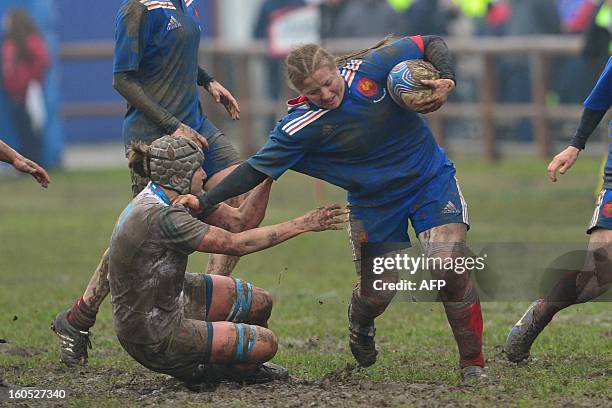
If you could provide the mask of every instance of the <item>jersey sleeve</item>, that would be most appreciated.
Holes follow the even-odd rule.
[[[585,108],[598,111],[607,111],[612,103],[612,57],[610,57],[603,72],[597,82],[591,93],[586,100],[584,104]]]
[[[373,61],[382,69],[386,72],[390,71],[394,66],[403,61],[414,59],[423,59],[424,55],[424,43],[421,36],[413,36],[409,37],[404,37],[378,49],[372,51],[371,55]]]
[[[150,17],[146,7],[137,2],[132,1],[128,1],[119,10],[116,17],[115,41],[113,71],[114,73],[138,70],[148,42],[152,32],[151,27]]]
[[[209,231],[209,226],[191,215],[188,212],[183,206],[168,206],[161,209],[157,216],[157,223],[161,245],[175,251],[188,255],[196,251],[205,234]]]
[[[253,156],[247,161],[253,168],[276,180],[286,171],[298,163],[303,158],[306,153],[305,145],[307,132],[303,131],[298,134],[290,135],[282,129],[283,122],[280,122],[271,133],[267,143]]]

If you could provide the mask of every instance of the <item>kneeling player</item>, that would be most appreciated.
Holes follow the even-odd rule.
[[[151,180],[147,187],[135,197],[122,213],[114,229],[109,250],[109,279],[112,297],[114,325],[121,344],[132,357],[149,369],[168,374],[189,383],[226,379],[250,382],[261,382],[288,377],[285,368],[264,363],[276,355],[277,339],[273,332],[266,328],[272,305],[271,296],[265,291],[234,278],[186,273],[188,255],[195,251],[237,255],[244,255],[270,247],[305,232],[338,229],[343,220],[336,218],[348,212],[334,205],[319,209],[291,221],[272,226],[254,229],[235,234],[214,226],[219,225],[231,230],[233,224],[259,222],[263,218],[271,184],[270,178],[261,184],[238,210],[224,204],[204,222],[193,216],[189,209],[197,215],[200,205],[196,195],[201,193],[205,174],[202,168],[203,154],[196,144],[185,138],[163,137],[148,146],[140,144],[132,147],[129,155],[130,165],[136,173]]]
[[[586,262],[582,270],[569,272],[564,275],[546,298],[535,301],[511,330],[508,336],[506,346],[507,358],[514,363],[529,358],[530,348],[537,337],[557,312],[571,305],[586,302],[599,296],[608,290],[612,283],[612,138],[604,174],[604,186],[598,198],[594,215],[587,231],[590,237]],[[570,146],[556,156],[547,168],[551,181],[556,182],[556,172],[563,174],[575,163],[588,138],[593,132],[608,110],[612,102],[612,57],[611,57],[597,83],[584,104],[585,108],[578,128]]]

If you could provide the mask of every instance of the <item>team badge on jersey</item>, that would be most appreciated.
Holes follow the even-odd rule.
[[[602,215],[606,218],[612,218],[612,202],[610,202],[605,204],[602,210]]]
[[[167,26],[167,31],[171,31],[175,29],[181,28],[182,26],[174,16],[172,16],[171,15],[170,20]]]
[[[367,78],[362,78],[358,83],[357,88],[360,93],[367,97],[371,97],[375,96],[378,92],[378,86],[375,81],[372,80]]]

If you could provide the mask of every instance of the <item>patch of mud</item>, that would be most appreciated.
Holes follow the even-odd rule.
[[[159,375],[139,367],[126,372],[120,368],[94,367],[72,369],[54,365],[46,367],[27,368],[16,366],[5,367],[4,380],[9,383],[19,382],[21,386],[63,388],[67,390],[69,397],[62,405],[81,405],[92,402],[118,403],[123,406],[143,406],[207,404],[217,407],[263,406],[270,407],[337,407],[370,406],[383,407],[406,406],[422,407],[427,406],[511,406],[514,401],[513,393],[492,381],[474,386],[453,385],[446,382],[375,382],[365,378],[365,370],[350,363],[311,381],[292,378],[286,383],[274,383],[246,386],[234,383],[223,383],[206,387],[197,392],[188,389],[179,381],[169,376]],[[579,406],[583,401],[585,406],[605,406],[612,401],[593,396],[576,401],[567,399],[566,405]],[[593,375],[610,375],[607,370]],[[37,384],[33,384],[31,380],[24,382],[25,378],[30,379],[36,378]]]

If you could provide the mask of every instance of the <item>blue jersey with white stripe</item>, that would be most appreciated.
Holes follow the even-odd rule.
[[[610,57],[603,72],[588,98],[585,101],[584,106],[589,109],[597,111],[607,111],[610,107],[612,103],[612,57]],[[610,140],[608,157],[604,172],[604,189],[612,189],[612,120],[610,123]]]
[[[114,55],[114,73],[134,71],[146,94],[180,121],[195,129],[199,129],[205,118],[200,106],[197,85],[198,63],[198,53],[201,31],[197,9],[193,0],[154,1],[150,0],[124,0],[116,18],[115,48]],[[152,141],[164,135],[165,131],[146,117],[143,113],[130,106],[124,121],[123,134],[126,145],[133,140]]]
[[[413,194],[433,179],[449,161],[443,149],[438,146],[427,124],[420,115],[401,109],[388,94],[386,83],[388,73],[398,63],[405,60],[423,58],[423,45],[421,37],[405,37],[382,48],[371,51],[362,58],[353,60],[340,69],[345,85],[344,98],[339,108],[332,110],[320,109],[302,98],[290,105],[290,113],[280,121],[270,134],[268,142],[248,161],[252,167],[275,179],[290,169],[321,179],[347,190],[349,203],[360,206],[377,206]]]

